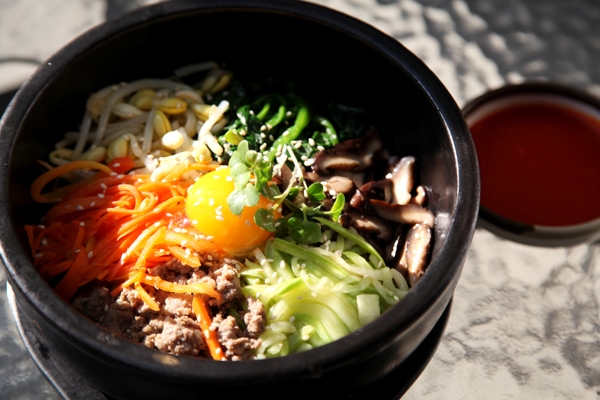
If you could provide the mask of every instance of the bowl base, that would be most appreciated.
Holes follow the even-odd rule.
[[[29,322],[24,316],[17,303],[11,286],[7,282],[7,295],[12,313],[20,335],[28,351],[39,369],[65,400],[76,400],[80,399],[93,400],[113,400],[114,398],[94,388],[75,371],[61,357],[50,350],[41,339],[34,332]],[[409,357],[382,380],[368,385],[349,396],[336,400],[355,400],[369,398],[375,400],[396,400],[401,398],[417,379],[430,361],[442,339],[449,317],[451,306],[451,300],[433,329],[425,339]]]

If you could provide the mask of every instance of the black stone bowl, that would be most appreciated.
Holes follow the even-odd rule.
[[[182,0],[145,7],[88,31],[47,60],[19,90],[0,123],[0,218],[4,224],[0,233],[1,254],[18,303],[39,336],[89,382],[110,397],[126,399],[203,398],[242,398],[253,393],[262,399],[295,398],[344,398],[355,389],[384,377],[412,353],[433,328],[452,297],[474,231],[479,203],[479,173],[474,145],[459,108],[447,90],[425,64],[394,39],[357,20],[324,7],[297,1],[210,0],[198,1]],[[430,209],[437,215],[432,260],[425,276],[401,302],[371,324],[331,344],[296,355],[259,361],[223,362],[167,355],[124,340],[96,326],[60,299],[34,269],[23,226],[37,222],[46,209],[30,200],[29,187],[39,172],[34,160],[44,158],[66,131],[77,129],[89,94],[109,84],[146,77],[167,78],[179,66],[207,60],[223,62],[241,78],[270,77],[292,79],[304,95],[317,102],[331,99],[366,108],[375,118],[392,153],[418,157],[420,182],[431,188]]]

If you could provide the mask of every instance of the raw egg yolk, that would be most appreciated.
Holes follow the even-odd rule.
[[[227,199],[234,189],[233,179],[230,177],[230,168],[221,168],[204,175],[193,184],[188,193],[186,201],[186,214],[192,225],[204,235],[208,237],[227,252],[233,255],[244,255],[256,247],[265,243],[272,233],[257,225],[254,221],[255,212],[260,208],[271,208],[274,204],[261,195],[258,202],[255,206],[245,206],[240,215],[234,215],[229,208]],[[280,213],[275,212],[275,218],[279,217]]]

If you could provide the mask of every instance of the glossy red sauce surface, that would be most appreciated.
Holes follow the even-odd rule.
[[[532,103],[509,106],[493,112],[470,125],[479,158],[481,178],[481,205],[496,213],[513,220],[536,225],[561,226],[583,223],[600,217],[600,119],[559,104]]]

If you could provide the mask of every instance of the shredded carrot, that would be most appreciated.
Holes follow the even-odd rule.
[[[42,190],[51,182],[74,170],[85,169],[98,171],[94,177],[79,184],[67,186],[68,190],[58,189],[64,198],[50,209],[43,219],[44,226],[28,225],[25,229],[36,267],[45,278],[60,278],[55,288],[58,294],[68,302],[80,286],[95,280],[104,280],[112,283],[112,294],[116,295],[125,288],[133,286],[143,301],[153,310],[161,308],[144,284],[162,290],[177,293],[202,294],[219,300],[220,295],[212,286],[202,283],[183,285],[163,280],[148,273],[149,269],[175,258],[194,269],[201,265],[201,253],[226,254],[223,250],[212,242],[203,239],[185,220],[185,197],[197,174],[216,169],[217,164],[184,163],[170,172],[168,181],[153,182],[150,175],[124,174],[133,167],[133,161],[128,157],[112,160],[109,166],[89,161],[74,161],[47,171],[32,184],[31,193],[34,200],[45,203],[59,200],[56,196],[57,191],[42,194]]]
[[[169,246],[167,247],[172,255],[184,264],[188,265],[195,268],[199,267],[201,264],[198,255],[192,254],[188,249],[187,253],[182,247],[178,246]]]
[[[158,303],[147,293],[139,282],[134,282],[134,286],[140,297],[148,307],[155,311],[159,311],[160,307]]]
[[[31,187],[31,196],[36,202],[45,203],[58,201],[57,199],[49,195],[41,193],[45,186],[52,181],[70,172],[77,170],[98,170],[110,175],[113,171],[106,165],[92,161],[73,161],[56,167],[46,172],[37,178],[33,183]]]
[[[221,295],[209,284],[204,282],[200,282],[189,284],[179,284],[164,280],[157,276],[153,276],[145,274],[142,279],[142,282],[154,286],[155,288],[175,293],[184,293],[205,294],[218,300],[220,300]]]
[[[212,321],[207,307],[204,301],[199,295],[194,295],[192,303],[192,310],[196,315],[202,330],[209,351],[213,359],[219,361],[225,359],[220,343],[219,343],[216,331],[210,329]]]

